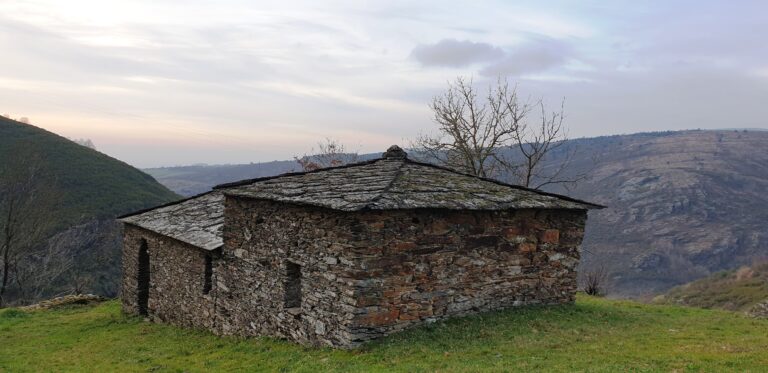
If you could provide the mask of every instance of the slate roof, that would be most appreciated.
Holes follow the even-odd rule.
[[[399,147],[393,146],[382,158],[366,162],[302,173],[288,174],[221,185],[214,188],[228,195],[315,206],[344,211],[407,209],[427,208],[460,210],[499,210],[529,208],[554,209],[593,209],[601,206],[567,197],[467,175],[434,165],[410,160]]]
[[[365,162],[307,172],[285,174],[272,177],[247,180],[216,186],[214,191],[174,203],[124,216],[120,220],[179,240],[210,251],[222,246],[224,195],[253,198],[320,207],[343,211],[384,210],[428,208],[458,210],[500,210],[530,208],[547,209],[596,209],[602,206],[564,196],[539,191],[464,174],[430,164],[410,160],[402,149],[393,145],[381,158]]]
[[[213,250],[223,246],[222,234],[223,224],[224,196],[220,191],[213,191],[180,201],[127,215],[119,218],[120,221],[140,227],[207,250]]]

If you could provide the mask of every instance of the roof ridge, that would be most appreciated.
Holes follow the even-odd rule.
[[[252,184],[258,182],[284,177],[304,175],[339,169],[361,166],[375,163],[387,159],[382,157],[383,158],[375,158],[370,160],[346,164],[344,165],[331,167],[321,168],[314,170],[307,171],[289,172],[276,175],[242,180],[216,185],[211,190],[217,190],[241,186]]]
[[[118,220],[141,214],[147,212],[165,207],[172,206],[178,204],[204,196],[219,191],[211,188],[211,190],[195,195],[159,205],[142,209],[135,211],[114,218]]]
[[[400,163],[394,175],[387,185],[386,185],[376,197],[371,199],[363,208],[364,209],[371,208],[374,203],[383,198],[384,194],[388,192],[392,187],[397,179],[402,175],[402,170],[404,166],[407,162],[407,157],[405,158],[401,158],[397,159]],[[380,158],[383,159],[392,159],[390,158]]]

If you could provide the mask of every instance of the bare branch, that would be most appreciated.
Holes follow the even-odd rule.
[[[556,111],[548,112],[542,99],[532,103],[518,99],[517,86],[511,86],[506,79],[499,78],[495,85],[491,85],[481,101],[471,80],[460,77],[448,84],[448,89],[441,95],[434,97],[430,105],[434,115],[433,120],[439,127],[434,135],[420,134],[411,145],[426,160],[470,174],[483,177],[511,178],[522,186],[540,188],[554,184],[572,185],[586,178],[586,174],[573,174],[570,165],[576,150],[572,145],[569,154],[552,164],[549,155],[563,146],[568,139],[564,119],[564,100]],[[535,109],[539,114],[535,123],[531,121],[531,115]]]
[[[608,275],[604,265],[600,264],[599,266],[592,270],[588,271],[584,274],[584,280],[583,290],[586,294],[594,296],[599,296],[604,294],[606,289],[605,288]]]

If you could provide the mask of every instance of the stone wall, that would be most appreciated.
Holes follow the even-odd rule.
[[[217,331],[224,334],[251,335],[267,335],[285,338],[307,344],[344,346],[349,344],[349,325],[353,317],[352,280],[345,273],[356,268],[348,251],[353,236],[348,232],[355,216],[326,209],[295,206],[274,202],[227,197],[225,207],[224,244],[216,285],[220,310]],[[291,266],[299,266],[301,298],[297,306],[285,298],[292,295],[291,284],[297,284],[289,275]]]
[[[479,312],[533,304],[556,304],[573,302],[577,288],[576,271],[586,215],[585,211],[561,210],[530,210],[470,212],[427,210],[365,212],[358,214],[357,230],[361,239],[354,250],[359,259],[357,271],[350,275],[359,280],[353,290],[356,303],[355,317],[350,325],[351,342],[357,343],[382,336],[420,323]]]
[[[347,212],[228,197],[226,204],[223,260],[218,284],[222,302],[221,332],[228,334],[273,335],[305,343],[351,346],[421,323],[453,316],[523,305],[573,302],[577,286],[576,269],[586,216],[586,211],[554,210],[483,211],[414,210]],[[286,287],[290,282],[286,261],[300,265],[302,274],[302,300],[300,310],[286,308]]]
[[[573,302],[577,286],[576,270],[587,211],[567,210],[457,211],[441,210],[406,210],[347,212],[238,197],[227,197],[225,202],[224,243],[221,254],[214,262],[211,292],[203,296],[205,251],[132,226],[126,226],[123,300],[125,311],[136,312],[135,284],[139,239],[148,238],[152,267],[152,286],[150,290],[150,312],[155,318],[179,325],[209,328],[217,333],[247,336],[269,335],[306,344],[350,347],[416,325],[449,317],[531,304],[556,304]]]
[[[150,279],[148,312],[151,319],[170,323],[179,326],[209,329],[213,327],[213,315],[214,293],[203,294],[205,277],[204,278],[205,255],[218,255],[179,241],[126,223],[124,230],[123,259],[123,284],[121,297],[124,311],[135,314],[139,313],[137,289],[139,247],[142,239],[146,239],[150,260]]]

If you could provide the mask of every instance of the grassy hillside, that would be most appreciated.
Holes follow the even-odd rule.
[[[706,308],[717,308],[735,311],[748,311],[756,304],[768,300],[768,262],[749,266],[745,266],[735,270],[719,272],[715,274],[688,284],[673,288],[666,294],[655,299],[656,303],[676,304]]]
[[[13,180],[30,180],[29,174],[34,174],[33,182],[21,182],[25,206],[19,210],[23,216],[33,216],[19,230],[19,236],[24,235],[30,239],[16,245],[14,257],[20,258],[9,275],[9,287],[5,297],[8,304],[23,303],[72,291],[78,285],[81,290],[111,296],[116,296],[120,269],[120,227],[113,219],[121,214],[171,201],[180,198],[146,174],[127,164],[92,149],[79,145],[60,136],[36,127],[0,117],[0,190],[14,185]],[[6,212],[8,207],[0,200],[0,211]],[[32,231],[32,226],[40,230],[40,235]],[[6,236],[0,230],[0,240]]]
[[[581,296],[575,305],[546,308],[531,307],[448,321],[397,335],[352,351],[306,348],[286,342],[266,339],[219,338],[205,332],[184,330],[169,326],[147,323],[138,318],[121,315],[118,302],[112,301],[97,306],[25,313],[14,309],[0,312],[0,371],[24,372],[29,371],[290,371],[487,371],[758,371],[768,364],[768,320],[749,319],[735,313],[670,306],[655,306]]]
[[[157,182],[150,176],[127,164],[94,150],[77,144],[62,137],[34,126],[17,122],[0,116],[0,185],[9,169],[27,166],[28,159],[20,159],[13,155],[21,149],[40,158],[43,172],[40,181],[51,185],[57,197],[56,208],[51,211],[51,219],[55,220],[54,230],[59,230],[98,217],[112,217],[135,210],[167,202],[180,197]]]

